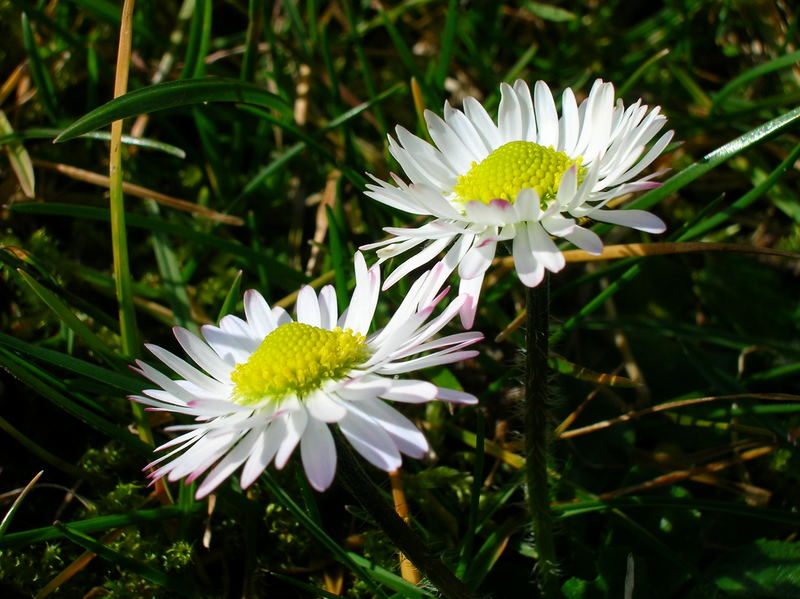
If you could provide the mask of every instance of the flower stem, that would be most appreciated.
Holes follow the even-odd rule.
[[[337,449],[339,478],[351,494],[375,521],[394,544],[429,580],[447,599],[475,599],[475,595],[445,565],[425,544],[423,540],[401,519],[377,489],[353,454],[348,444],[342,438],[338,432],[335,436]]]
[[[547,273],[539,286],[526,289],[527,318],[524,429],[525,444],[527,501],[534,532],[534,539],[538,556],[538,567],[539,581],[544,597],[548,599],[559,596],[552,516],[550,511],[547,466],[548,425],[546,416],[548,395],[548,373],[549,299],[549,277]]]

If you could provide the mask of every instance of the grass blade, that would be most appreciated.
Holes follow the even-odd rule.
[[[24,499],[45,471],[39,471],[23,489],[17,497],[5,515],[0,523],[0,539],[1,539],[10,525],[14,515],[22,503]]]
[[[234,102],[254,105],[276,110],[285,115],[291,115],[290,108],[283,99],[256,85],[232,79],[216,78],[212,79],[192,79],[160,83],[130,92],[114,99],[88,113],[71,124],[56,138],[55,142],[63,142],[106,125],[114,121],[169,108],[181,107],[210,102]]]

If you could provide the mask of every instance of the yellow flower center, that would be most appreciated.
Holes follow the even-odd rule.
[[[513,203],[519,191],[528,188],[535,189],[541,200],[543,207],[555,198],[562,175],[573,165],[579,165],[579,178],[585,169],[580,166],[581,158],[571,159],[566,153],[528,141],[513,141],[500,146],[479,163],[473,162],[469,171],[464,175],[458,176],[458,182],[452,189],[462,201],[480,201],[486,204],[495,199],[502,199]]]
[[[241,404],[255,403],[267,398],[278,398],[291,394],[302,398],[329,380],[343,379],[351,369],[361,363],[369,356],[365,336],[346,329],[327,330],[301,323],[293,322],[282,325],[266,336],[247,362],[237,365],[231,375],[231,379],[235,386],[234,393],[235,401]]]

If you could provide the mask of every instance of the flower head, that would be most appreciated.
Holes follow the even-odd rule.
[[[613,85],[598,79],[580,106],[570,88],[563,92],[560,118],[548,86],[542,80],[535,84],[533,98],[525,81],[502,85],[497,125],[474,97],[466,98],[462,112],[445,103],[443,119],[426,110],[425,119],[435,147],[397,126],[397,140],[389,136],[389,149],[412,183],[408,184],[393,174],[395,185],[376,179],[368,188],[367,196],[409,213],[433,216],[433,220],[416,229],[386,227],[393,238],[361,248],[377,249],[381,261],[430,242],[400,266],[386,279],[385,288],[447,249],[440,275],[447,277],[458,266],[460,292],[470,296],[462,307],[461,320],[468,329],[472,324],[483,277],[492,260],[498,241],[512,240],[512,252],[517,273],[524,284],[532,288],[541,282],[546,270],[558,272],[566,262],[550,236],[560,237],[593,254],[602,253],[602,242],[596,234],[577,223],[582,218],[628,226],[651,233],[663,232],[665,225],[658,217],[642,210],[615,210],[604,208],[608,202],[623,195],[659,186],[651,180],[662,172],[638,177],[658,156],[673,137],[672,130],[661,135],[645,154],[646,146],[664,126],[666,117],[638,101],[626,109],[620,99],[615,103]]]
[[[456,298],[437,316],[431,317],[435,307],[445,296],[438,267],[416,281],[385,328],[369,334],[380,287],[379,266],[368,269],[361,254],[355,254],[356,285],[348,309],[339,316],[334,288],[326,286],[318,294],[307,285],[298,292],[296,322],[280,307],[270,308],[260,293],[250,290],[244,295],[245,320],[229,314],[216,326],[202,326],[203,339],[180,327],[173,329],[177,340],[199,369],[159,346],[146,346],[156,357],[183,378],[175,381],[140,360],[135,370],[160,387],[130,398],[154,410],[191,415],[196,422],[167,429],[180,434],[157,449],[170,450],[145,468],[156,468],[149,476],[154,480],[166,476],[170,482],[186,477],[187,483],[207,474],[197,490],[198,499],[210,493],[242,465],[241,487],[250,486],[271,462],[282,469],[299,443],[302,463],[311,486],[321,492],[331,484],[336,468],[336,452],[329,426],[335,423],[356,451],[376,467],[392,472],[401,465],[401,454],[420,459],[428,450],[427,440],[411,421],[384,401],[419,403],[437,399],[457,403],[476,403],[471,394],[441,388],[423,380],[397,379],[395,375],[473,357],[478,352],[463,349],[483,338],[480,333],[464,333],[431,339],[457,314],[465,298]]]

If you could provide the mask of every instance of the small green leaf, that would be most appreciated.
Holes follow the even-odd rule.
[[[573,20],[577,17],[574,13],[562,8],[549,4],[537,2],[526,2],[526,6],[532,13],[546,21],[559,22],[564,22]]]

